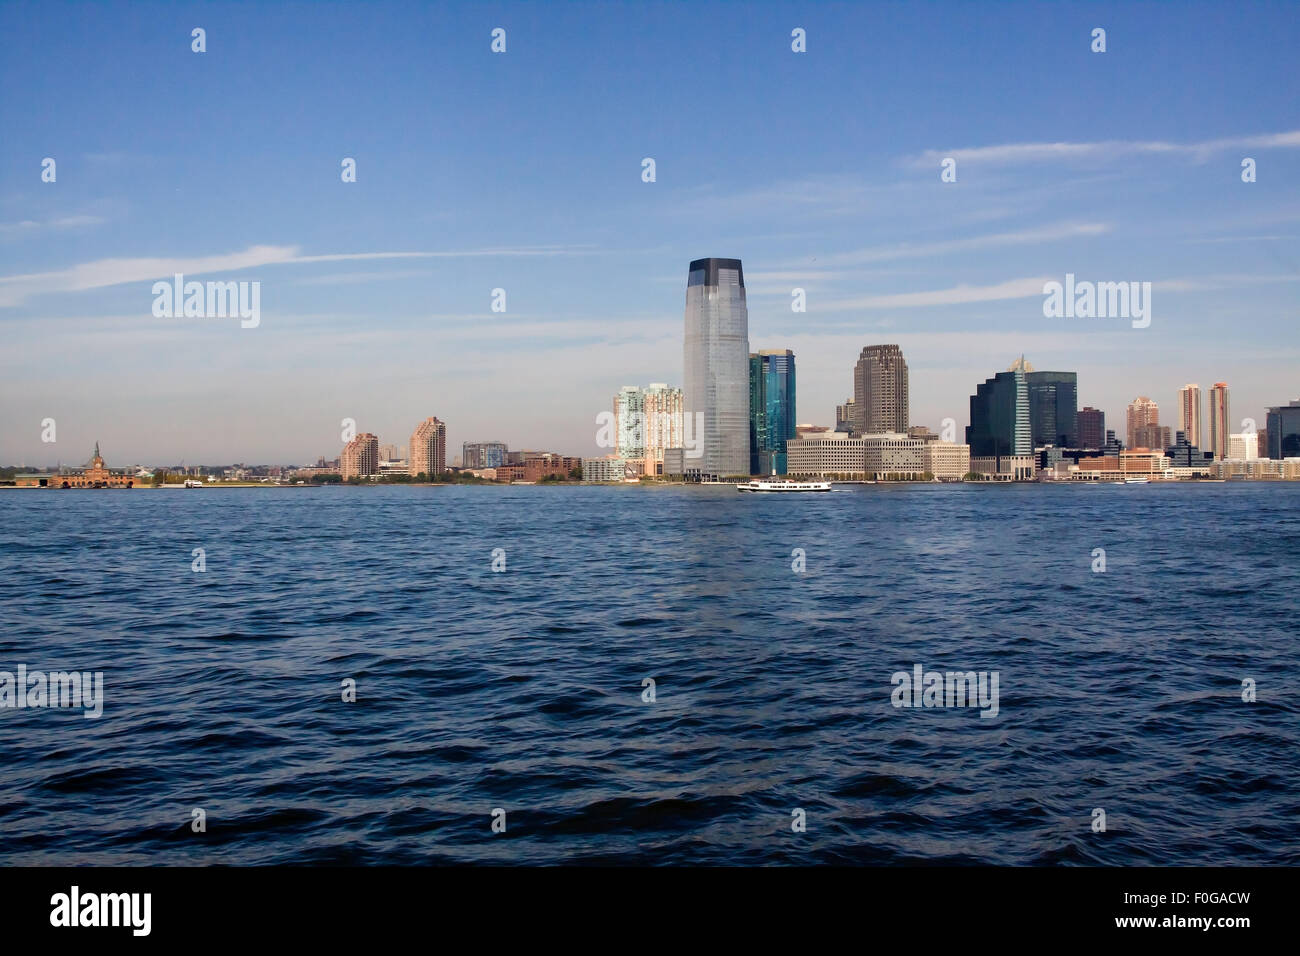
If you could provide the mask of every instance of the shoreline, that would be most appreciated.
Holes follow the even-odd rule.
[[[205,484],[201,488],[188,488],[175,484],[155,486],[143,484],[130,487],[80,488],[58,488],[29,485],[0,485],[0,490],[56,492],[61,491],[182,491],[256,489],[303,490],[345,488],[363,489],[412,487],[419,488],[476,487],[498,488],[527,487],[585,488],[699,488],[706,489],[739,487],[744,482],[719,482],[713,483],[652,481],[646,482],[516,482],[509,483],[406,482],[351,484],[338,483],[320,484],[285,484],[254,482],[228,482]],[[1088,487],[1121,484],[1110,480],[1086,481],[874,481],[832,481],[832,486],[855,487],[969,486],[976,487],[1044,486],[1063,487],[1077,486]],[[1293,479],[1244,479],[1191,479],[1150,481],[1145,486],[1227,485],[1287,485],[1300,483]]]

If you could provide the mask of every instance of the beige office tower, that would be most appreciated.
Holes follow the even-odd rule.
[[[1178,430],[1183,432],[1185,438],[1192,445],[1202,450],[1207,450],[1201,446],[1204,439],[1202,423],[1202,412],[1201,391],[1198,384],[1188,384],[1179,389],[1179,423]]]
[[[1157,403],[1148,397],[1144,396],[1139,396],[1127,406],[1127,418],[1126,441],[1130,448],[1139,447],[1153,447],[1140,440],[1139,430],[1148,426],[1158,425],[1159,411]]]
[[[864,346],[854,371],[854,409],[855,417],[854,434],[861,435],[888,433],[906,433],[909,424],[908,369],[899,345]]]
[[[368,477],[379,473],[379,448],[377,436],[371,433],[361,433],[347,443],[340,455],[340,473],[344,480],[355,477]]]
[[[445,448],[446,442],[446,425],[435,417],[429,417],[419,424],[412,434],[410,441],[410,456],[407,473],[412,476],[423,474],[431,476],[446,472]]]
[[[1211,388],[1209,402],[1209,449],[1219,461],[1228,457],[1229,432],[1230,427],[1229,390],[1227,383],[1217,382]]]

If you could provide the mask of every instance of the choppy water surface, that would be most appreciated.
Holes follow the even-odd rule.
[[[538,487],[0,491],[0,668],[103,670],[107,703],[99,721],[68,710],[0,710],[0,861],[11,863],[854,863],[1169,864],[1300,863],[1300,772],[1296,596],[1300,591],[1300,485],[1221,484],[1129,487],[872,486],[808,496],[742,496],[727,488]],[[895,709],[890,675],[919,663],[927,669],[999,672],[1001,712],[992,720],[971,709]],[[190,832],[193,808],[207,811],[208,833]],[[356,679],[358,702],[342,703],[340,681]],[[791,832],[792,809],[807,811],[807,833]],[[506,810],[506,833],[491,833],[493,809]],[[1107,832],[1092,832],[1092,809],[1106,810]],[[1256,681],[1258,701],[1241,701],[1242,679]],[[1092,572],[1094,548],[1105,548],[1107,572]],[[206,550],[206,572],[192,572],[193,548]],[[792,572],[794,548],[806,551],[806,572]],[[505,549],[506,571],[491,571],[494,548]],[[656,702],[642,702],[645,677],[656,681]]]

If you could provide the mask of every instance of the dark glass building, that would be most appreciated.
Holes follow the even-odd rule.
[[[1174,444],[1165,450],[1165,454],[1170,458],[1170,467],[1204,467],[1211,464],[1213,457],[1211,452],[1203,452],[1189,441],[1184,431],[1177,431]]]
[[[1030,371],[1025,373],[1028,389],[1032,443],[1034,447],[1053,445],[1072,448],[1078,447],[1077,417],[1077,372]]]
[[[1029,395],[1025,372],[1018,370],[1001,372],[978,386],[976,394],[970,397],[970,424],[966,429],[966,443],[970,446],[970,457],[997,457],[1033,454],[1030,424]]]
[[[1300,400],[1295,400],[1284,406],[1272,407],[1267,410],[1266,428],[1267,458],[1274,459],[1300,457]]]
[[[789,350],[763,350],[749,355],[750,420],[750,474],[783,474],[787,473],[786,442],[796,437],[796,386],[794,353]]]

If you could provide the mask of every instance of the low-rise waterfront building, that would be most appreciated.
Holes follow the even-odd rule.
[[[922,450],[922,459],[925,471],[941,481],[962,480],[970,470],[970,450],[968,445],[936,440],[926,440]]]
[[[927,443],[923,438],[913,438],[904,433],[895,432],[862,435],[864,456],[864,471],[868,478],[880,479],[920,478],[927,470],[925,466],[924,449]]]
[[[44,474],[22,474],[15,476],[15,485],[21,487],[88,488],[132,488],[140,481],[134,469],[110,469],[106,467],[96,442],[91,460],[84,468],[62,470],[58,473]]]
[[[864,438],[854,437],[849,432],[814,431],[811,426],[799,426],[800,437],[787,441],[787,474],[791,476],[810,477],[841,476],[860,478],[864,476],[866,464]]]
[[[599,458],[582,458],[582,474],[584,483],[596,483],[623,482],[627,477],[627,459],[612,455]]]
[[[1221,479],[1252,480],[1300,480],[1300,457],[1279,460],[1259,458],[1245,460],[1235,460],[1231,459],[1213,462],[1210,472],[1212,477]]]
[[[1031,454],[976,456],[970,456],[970,471],[994,480],[1011,481],[1023,481],[1032,480],[1035,476],[1035,456]]]

